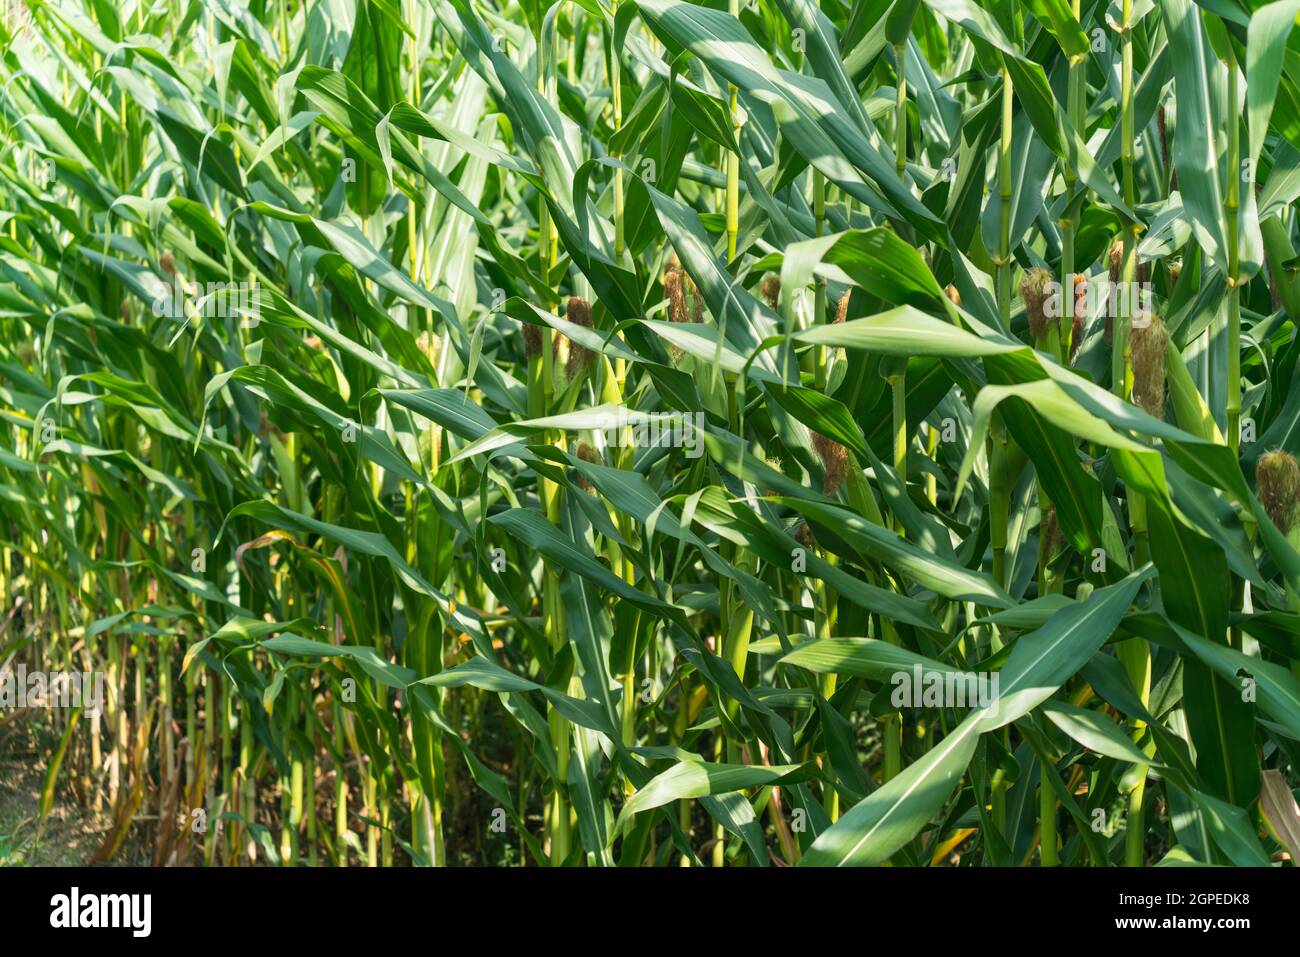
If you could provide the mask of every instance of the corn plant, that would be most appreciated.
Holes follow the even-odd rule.
[[[4,668],[103,676],[103,705],[0,710],[0,744],[39,749],[41,823],[56,805],[80,806],[102,823],[101,861],[141,848],[155,864],[643,866],[1295,864],[1300,723],[1300,236],[1299,0],[716,0],[193,0],[6,0],[0,64],[0,530]]]

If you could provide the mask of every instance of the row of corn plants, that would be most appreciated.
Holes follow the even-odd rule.
[[[11,690],[19,671],[102,679],[103,699],[0,709],[0,748],[38,752],[41,827],[55,806],[81,807],[103,824],[95,861],[142,853],[161,864],[642,866],[1294,864],[1300,846],[1300,380],[1300,235],[1300,0],[572,0],[6,0],[0,47],[0,666]]]

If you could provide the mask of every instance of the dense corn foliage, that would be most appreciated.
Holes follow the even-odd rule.
[[[104,702],[0,710],[1,746],[40,768],[37,831],[55,807],[81,807],[102,822],[96,861],[143,853],[156,864],[899,865],[1122,865],[1295,862],[1300,828],[1293,792],[1300,758],[1300,280],[1295,207],[1300,189],[1300,0],[747,0],[581,0],[549,6],[529,0],[7,0],[0,65],[0,527],[5,669],[103,677]]]

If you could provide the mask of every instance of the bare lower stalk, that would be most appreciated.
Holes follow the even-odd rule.
[[[290,792],[288,827],[289,839],[285,864],[296,867],[299,855],[304,796],[304,765],[301,748],[291,742]],[[290,704],[286,728],[291,734],[295,723],[298,719],[298,690],[290,688]]]
[[[334,728],[334,743],[336,751],[335,774],[335,850],[338,867],[347,867],[348,844],[346,839],[349,831],[347,819],[348,809],[348,790],[344,758],[346,754],[346,745],[343,727],[344,714],[342,706],[336,702],[333,716]]]
[[[242,832],[243,844],[251,863],[255,855],[251,826],[256,822],[256,798],[255,783],[253,779],[253,722],[244,712],[248,701],[241,699],[239,767],[239,774],[241,790],[241,810],[246,825]]]

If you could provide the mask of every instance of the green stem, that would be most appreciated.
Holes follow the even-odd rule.
[[[1290,238],[1290,231],[1283,218],[1283,213],[1264,218],[1260,224],[1264,250],[1269,274],[1275,285],[1287,316],[1293,323],[1300,321],[1300,275],[1294,267],[1288,268],[1285,264],[1295,258],[1295,251]]]
[[[899,482],[906,486],[908,467],[909,434],[907,425],[905,364],[900,371],[888,377],[892,401],[893,451],[893,463]],[[882,775],[882,783],[890,780],[902,770],[902,740],[903,728],[901,714],[890,714],[881,721],[881,732],[884,737],[884,767]],[[882,617],[882,630],[886,641],[895,645],[902,645],[892,620]],[[904,530],[895,519],[894,528],[901,536]]]
[[[893,465],[900,483],[905,486],[908,479],[908,455],[910,443],[910,436],[907,419],[907,396],[905,370],[907,366],[900,362],[900,370],[889,377],[892,405]],[[896,529],[901,535],[902,529],[896,524]]]
[[[907,87],[905,57],[906,41],[894,45],[895,68],[896,73],[895,126],[895,158],[896,172],[899,180],[905,182],[906,176],[907,128]]]
[[[1074,276],[1075,272],[1075,245],[1080,219],[1079,205],[1077,201],[1078,181],[1074,167],[1063,159],[1062,164],[1066,206],[1061,224],[1062,242],[1061,275],[1063,315],[1060,332],[1061,362],[1068,363],[1073,347],[1073,327],[1075,300]],[[1084,107],[1084,85],[1086,81],[1086,59],[1081,56],[1071,58],[1068,68],[1067,87],[1067,112],[1071,125],[1081,137],[1086,139]],[[1081,19],[1081,0],[1072,0],[1072,12],[1077,22]]]
[[[1135,297],[1131,295],[1136,276],[1136,223],[1124,216],[1123,221],[1123,252],[1120,290],[1112,290],[1112,301],[1118,304],[1113,331],[1112,350],[1112,391],[1122,398],[1129,398],[1132,388],[1131,320],[1130,307]],[[1134,172],[1134,148],[1133,57],[1131,31],[1132,0],[1122,0],[1121,55],[1121,164],[1124,199],[1130,210],[1136,203]]]
[[[336,703],[334,711],[334,741],[336,757],[335,764],[335,848],[338,867],[346,867],[348,845],[346,839],[348,832],[348,791],[345,760],[347,749],[343,728],[344,710],[342,704]]]
[[[1226,417],[1228,442],[1235,455],[1240,452],[1241,387],[1241,369],[1240,365],[1241,341],[1239,252],[1238,248],[1240,193],[1240,156],[1239,123],[1237,111],[1238,93],[1238,70],[1235,55],[1229,43],[1228,52],[1228,95],[1229,111],[1228,134],[1228,174],[1227,191],[1224,203],[1224,216],[1227,227],[1228,262],[1227,373]]]
[[[1040,784],[1039,788],[1040,806],[1039,812],[1040,822],[1040,862],[1042,867],[1056,867],[1059,863],[1057,844],[1056,799],[1051,778],[1056,772],[1054,766],[1043,760],[1040,764]]]
[[[621,166],[615,166],[613,183],[614,199],[615,261],[621,263],[625,247],[624,202],[625,204],[623,173]],[[611,30],[610,37],[610,77],[614,133],[616,138],[623,126],[623,115],[621,81],[621,67]],[[619,0],[612,0],[611,11],[611,22],[617,19]],[[610,157],[617,162],[621,160],[621,151],[611,151]]]
[[[728,151],[726,159],[726,226],[728,257],[728,262],[734,261],[737,253],[739,190],[739,153]],[[732,133],[738,151],[740,147],[741,127],[738,104],[738,88],[734,85],[729,83],[729,110],[732,126]],[[729,0],[729,11],[732,17],[739,18],[740,6],[739,0]]]
[[[241,794],[241,804],[240,811],[247,826],[251,826],[256,820],[256,797],[255,786],[252,775],[253,761],[253,721],[244,711],[249,705],[245,698],[240,703],[240,734],[239,767]],[[244,833],[244,844],[251,846],[251,833]]]
[[[284,862],[287,866],[295,866],[298,860],[304,796],[304,765],[302,751],[293,741],[287,739],[286,743],[291,751],[290,786],[290,811],[288,821],[288,833],[289,839]],[[286,730],[291,736],[295,722],[298,718],[298,693],[296,688],[289,688],[289,705],[286,716]]]
[[[1137,782],[1129,797],[1125,839],[1125,866],[1140,867],[1144,864],[1144,805],[1146,770],[1145,766],[1137,766]],[[1116,651],[1144,707],[1149,703],[1151,679],[1151,658],[1149,644],[1145,639],[1134,638],[1116,643]],[[1138,745],[1146,731],[1145,722],[1136,718],[1131,725],[1131,739]]]
[[[998,309],[1004,328],[1010,329],[1011,291],[1011,255],[1010,242],[1011,220],[1010,216],[1013,186],[1012,179],[1012,147],[1014,112],[1014,90],[1011,75],[1004,60],[1001,70],[1002,88],[1002,107],[1001,134],[999,150],[999,196],[1000,202],[999,247],[996,263],[996,288]]]

